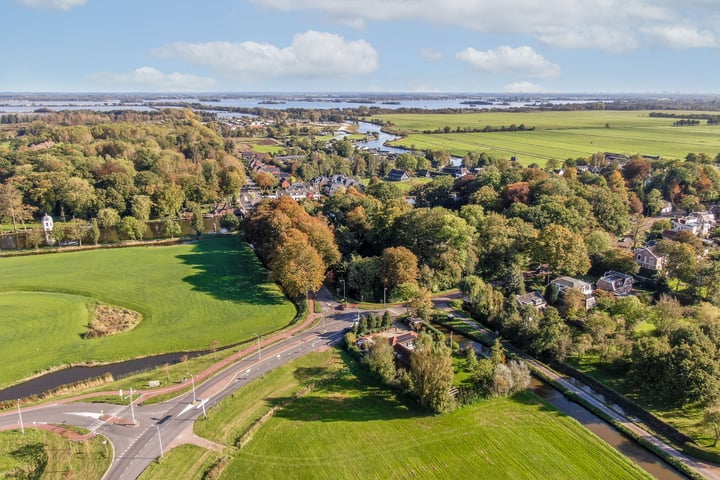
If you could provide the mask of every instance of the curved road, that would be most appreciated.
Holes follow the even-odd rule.
[[[164,450],[192,436],[192,428],[194,421],[202,416],[205,411],[239,388],[277,367],[311,351],[320,349],[336,343],[343,338],[345,328],[351,327],[358,314],[354,311],[339,312],[334,309],[337,305],[329,292],[324,289],[317,296],[323,310],[321,322],[308,330],[293,335],[263,348],[230,365],[195,387],[195,389],[169,401],[147,406],[141,405],[142,397],[133,400],[134,405],[118,405],[102,403],[57,403],[22,409],[22,420],[26,428],[41,427],[46,424],[65,424],[88,428],[92,433],[105,435],[112,443],[114,450],[113,463],[102,479],[107,480],[125,480],[137,478],[151,462],[161,455],[161,441]],[[19,427],[19,416],[17,411],[9,411],[0,415],[0,430]]]

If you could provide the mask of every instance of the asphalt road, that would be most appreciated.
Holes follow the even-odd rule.
[[[161,456],[161,442],[165,451],[178,437],[185,434],[195,420],[202,416],[228,395],[271,370],[311,351],[337,343],[344,335],[343,331],[357,320],[357,311],[336,311],[337,304],[327,291],[322,290],[316,301],[321,302],[323,310],[323,319],[317,326],[261,349],[260,355],[252,354],[232,364],[195,387],[195,389],[169,401],[147,406],[137,405],[132,408],[128,404],[120,405],[97,403],[75,403],[43,405],[22,410],[23,423],[28,428],[41,423],[73,425],[86,428],[109,439],[114,447],[114,458],[111,466],[104,476],[104,480],[127,480],[137,478],[151,462]],[[0,428],[19,425],[19,413],[10,411],[0,415]],[[129,425],[105,422],[107,416],[136,421],[136,425]]]

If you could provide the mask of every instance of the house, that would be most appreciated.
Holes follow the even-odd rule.
[[[431,176],[431,172],[427,169],[421,169],[416,172],[416,176],[419,178],[430,178]]]
[[[566,276],[560,276],[549,283],[557,288],[560,298],[562,298],[568,289],[572,289],[580,291],[585,297],[585,308],[588,309],[592,308],[597,301],[593,295],[593,288],[591,284],[582,280]]]
[[[672,220],[673,230],[678,232],[683,231],[689,231],[697,236],[707,236],[714,227],[716,223],[714,214],[707,212],[694,212],[689,215]]]
[[[399,362],[409,366],[412,353],[415,348],[415,344],[418,334],[413,331],[390,337],[390,343],[393,348],[396,360]]]
[[[456,166],[446,166],[441,170],[441,174],[446,175],[450,175],[456,178],[461,178],[469,173],[467,168]]]
[[[634,252],[634,257],[637,264],[642,268],[650,271],[657,272],[662,271],[668,258],[660,255],[655,252],[655,245],[641,248]]]
[[[661,203],[661,207],[660,214],[668,214],[672,212],[673,208],[672,203],[666,200],[662,200]]]
[[[388,181],[406,181],[410,179],[410,177],[406,171],[397,169],[393,169],[388,173],[387,177]]]
[[[536,310],[543,310],[547,307],[547,303],[545,299],[539,291],[534,291],[521,295],[516,295],[516,301],[519,307],[527,305],[533,306]]]
[[[613,271],[607,271],[596,283],[596,288],[605,291],[615,294],[617,296],[626,295],[630,293],[633,287],[634,280],[632,276],[624,273]]]

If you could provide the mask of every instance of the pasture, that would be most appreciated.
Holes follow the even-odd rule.
[[[378,116],[375,120],[390,121],[407,136],[391,143],[395,146],[419,149],[444,150],[453,155],[462,156],[469,152],[486,152],[492,155],[507,158],[514,156],[524,165],[536,163],[542,166],[550,159],[564,160],[568,158],[587,157],[597,152],[609,152],[627,154],[659,155],[665,158],[683,158],[689,153],[707,153],[714,157],[720,152],[720,126],[707,126],[704,121],[698,126],[677,127],[672,125],[677,119],[649,117],[650,111],[571,111],[567,112],[549,111],[525,112],[490,112],[459,114],[390,114]],[[482,129],[487,126],[498,128],[512,125],[536,128],[532,131],[480,132],[474,133],[452,133],[456,128]],[[451,134],[423,134],[425,130],[442,129],[446,126],[450,128]],[[674,111],[669,113],[681,114],[686,112]]]
[[[79,442],[64,438],[59,434],[27,427],[24,435],[18,430],[0,432],[0,478],[35,479],[43,478],[52,479],[78,478],[88,480],[100,480],[110,465],[113,455],[111,446],[102,435],[87,441]]]
[[[352,360],[336,349],[319,354],[312,354],[268,373],[213,409],[207,421],[196,423],[196,433],[227,445],[240,445],[219,478],[223,479],[246,478],[271,479],[286,477],[290,471],[293,479],[396,478],[450,479],[465,477],[530,479],[541,478],[625,479],[649,478],[647,474],[572,419],[557,411],[529,393],[502,399],[492,399],[440,416],[428,415],[400,402],[386,390],[373,384]]]
[[[250,248],[234,236],[172,246],[119,248],[0,258],[0,313],[0,343],[5,351],[13,354],[4,356],[4,365],[0,372],[0,386],[6,386],[41,371],[73,363],[109,362],[168,352],[208,349],[212,342],[227,345],[251,339],[253,334],[274,331],[288,324],[295,316],[295,308],[284,296],[276,285],[268,281],[267,274]],[[134,310],[142,315],[141,323],[132,330],[112,336],[89,339],[82,338],[96,302]]]

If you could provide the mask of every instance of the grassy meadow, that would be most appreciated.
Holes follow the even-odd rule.
[[[333,350],[318,354],[311,354],[271,372],[239,391],[212,410],[208,420],[196,423],[196,433],[229,446],[238,446],[219,478],[292,479],[395,478],[449,479],[469,477],[529,479],[544,478],[622,479],[649,478],[647,474],[573,420],[528,393],[509,398],[488,400],[441,416],[427,415],[400,402],[383,388],[376,386],[341,352]]]
[[[525,165],[532,163],[543,165],[552,158],[562,161],[568,158],[586,157],[597,152],[609,152],[631,154],[659,155],[668,158],[681,158],[691,152],[697,153],[704,152],[714,156],[720,152],[720,126],[711,126],[675,127],[671,125],[678,119],[649,117],[650,111],[573,111],[565,112],[551,111],[539,112],[490,112],[458,114],[384,114],[374,119],[391,122],[408,136],[394,142],[393,145],[407,148],[444,150],[453,155],[462,156],[469,152],[483,152],[507,158],[517,156],[519,161]],[[453,130],[466,127],[480,129],[489,126],[498,128],[513,124],[534,127],[534,131],[470,133],[422,134],[426,130],[443,129],[446,125]],[[669,113],[691,113],[674,111]]]
[[[0,478],[35,479],[71,479],[100,480],[112,461],[112,448],[103,436],[98,436],[88,441],[79,442],[66,439],[57,434],[42,430],[27,428],[24,435],[18,430],[0,432]]]
[[[234,236],[172,246],[121,248],[0,258],[0,312],[0,343],[8,353],[0,370],[0,386],[11,384],[42,370],[71,363],[112,361],[166,352],[207,349],[216,339],[222,346],[249,339],[253,334],[272,331],[287,325],[295,317],[295,309],[275,284],[268,281],[266,272],[250,249]],[[142,315],[142,322],[132,330],[112,336],[90,339],[82,338],[96,301],[136,311]]]

